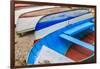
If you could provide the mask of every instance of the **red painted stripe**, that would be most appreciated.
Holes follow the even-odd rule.
[[[67,54],[65,55],[68,57],[76,61],[79,61],[87,57],[87,56],[79,52],[74,49],[71,48]]]
[[[38,42],[40,39],[36,39],[38,40],[34,40],[34,44]]]
[[[93,52],[90,50],[81,46],[75,45],[74,46],[73,44],[72,49],[74,49],[79,52],[85,55],[90,56]]]

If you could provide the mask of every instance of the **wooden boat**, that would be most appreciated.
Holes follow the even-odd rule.
[[[80,15],[87,13],[88,13],[88,10],[82,10],[84,11],[78,10],[77,10],[67,11],[69,10],[65,7],[58,7],[56,8],[48,9],[37,11],[39,12],[36,11],[35,13],[34,11],[29,13],[24,14],[21,16],[20,17],[17,22],[16,27],[16,32],[19,33],[24,33],[30,31],[35,30],[36,24],[39,23],[37,22],[41,20],[41,18],[44,18],[45,16],[56,13],[60,12],[62,13],[59,13],[59,16],[58,14],[56,15],[51,16],[51,18],[50,17],[47,17],[44,19],[42,19],[42,21],[43,23],[43,20],[46,21],[47,19],[47,21],[51,19],[52,18],[55,19],[57,19],[58,17],[58,19],[61,18],[60,20],[63,21],[63,19],[66,19],[67,17],[63,15],[69,15],[67,16],[71,15],[70,18],[72,18],[76,16],[74,15],[73,17],[74,12],[75,13],[77,17],[80,13]],[[54,21],[56,22],[58,20]],[[53,12],[50,12],[51,11]]]
[[[88,12],[89,13],[85,13],[83,14],[79,12],[84,10],[80,10],[80,11],[72,13],[70,10],[70,12],[66,12],[60,13],[49,15],[48,16],[41,19],[37,24],[35,28],[34,38],[35,36],[34,44],[29,53],[27,59],[27,64],[35,64],[36,58],[38,58],[38,57],[43,45],[44,45],[53,50],[69,59],[74,60],[74,62],[83,62],[87,60],[91,60],[92,61],[88,61],[88,62],[92,62],[96,60],[92,60],[90,58],[93,58],[94,54],[94,46],[90,43],[93,43],[95,41],[94,36],[94,24],[95,23],[91,22],[94,18],[93,14]],[[67,63],[72,63],[72,61],[68,61]],[[57,15],[55,16],[58,16],[54,18],[53,16]],[[44,54],[43,56],[45,56]],[[57,18],[58,17],[60,18]],[[90,38],[87,38],[88,37]]]
[[[34,7],[29,7],[24,9],[16,10],[15,15],[15,21],[16,27],[16,31],[18,34],[23,33],[34,30],[34,27],[39,20],[46,15],[55,13],[60,12],[67,10],[69,10],[69,9],[65,7],[53,6],[36,6]]]

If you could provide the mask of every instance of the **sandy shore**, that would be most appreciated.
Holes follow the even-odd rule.
[[[31,32],[30,32],[26,34],[21,37],[19,37],[15,32],[15,44],[16,42],[15,47],[15,65],[17,66],[21,65],[25,65],[26,63],[26,61],[27,55],[29,51],[33,45],[34,35],[33,37],[34,33],[33,31]]]

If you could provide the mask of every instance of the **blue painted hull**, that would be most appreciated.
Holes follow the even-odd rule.
[[[60,23],[64,21],[67,21],[76,17],[89,13],[90,12],[80,12],[74,11],[76,12],[72,11],[70,11],[74,13],[71,13],[64,11],[66,12],[56,13],[58,14],[48,15],[46,16],[41,19],[40,20],[36,26],[35,30],[40,30],[44,28],[48,27],[52,25]],[[74,15],[73,16],[73,14],[74,14]]]
[[[71,28],[81,24],[85,22],[89,22],[90,20],[90,23],[93,18],[91,18],[83,21],[81,21],[79,22],[74,24],[68,25],[68,26],[61,29],[57,30],[54,32],[50,34],[49,34],[43,38],[39,40],[39,41],[35,43],[28,56],[27,63],[28,64],[34,64],[35,61],[38,56],[39,53],[43,45],[48,46],[46,47],[50,48],[63,55],[67,54],[66,53],[69,49],[72,44],[72,43],[61,38],[58,36],[60,35],[65,31]],[[78,38],[78,39],[82,37],[85,33],[87,33],[86,31],[84,34],[80,34],[80,36],[76,37],[75,35],[74,37]]]

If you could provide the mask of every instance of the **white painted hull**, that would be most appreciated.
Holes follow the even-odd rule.
[[[35,30],[36,25],[39,21],[44,22],[45,21],[49,21],[51,18],[51,20],[55,19],[58,20],[67,16],[69,16],[73,17],[74,12],[75,13],[79,14],[76,12],[80,12],[81,11],[81,13],[85,13],[83,12],[87,13],[89,11],[85,10],[81,10],[83,11],[79,10],[75,10],[77,11],[71,11],[67,12],[67,15],[66,12],[58,14],[52,15],[48,17],[45,17],[46,15],[39,16],[35,17],[29,17],[23,18],[19,18],[16,25],[16,32],[18,33],[22,33],[30,31]],[[61,16],[64,15],[64,17]],[[42,20],[39,19],[41,19],[42,17]],[[43,18],[44,16],[45,18]],[[72,19],[72,21],[73,21],[73,20]],[[63,23],[63,25],[64,25],[64,24]],[[66,26],[66,25],[65,24],[65,26]]]

